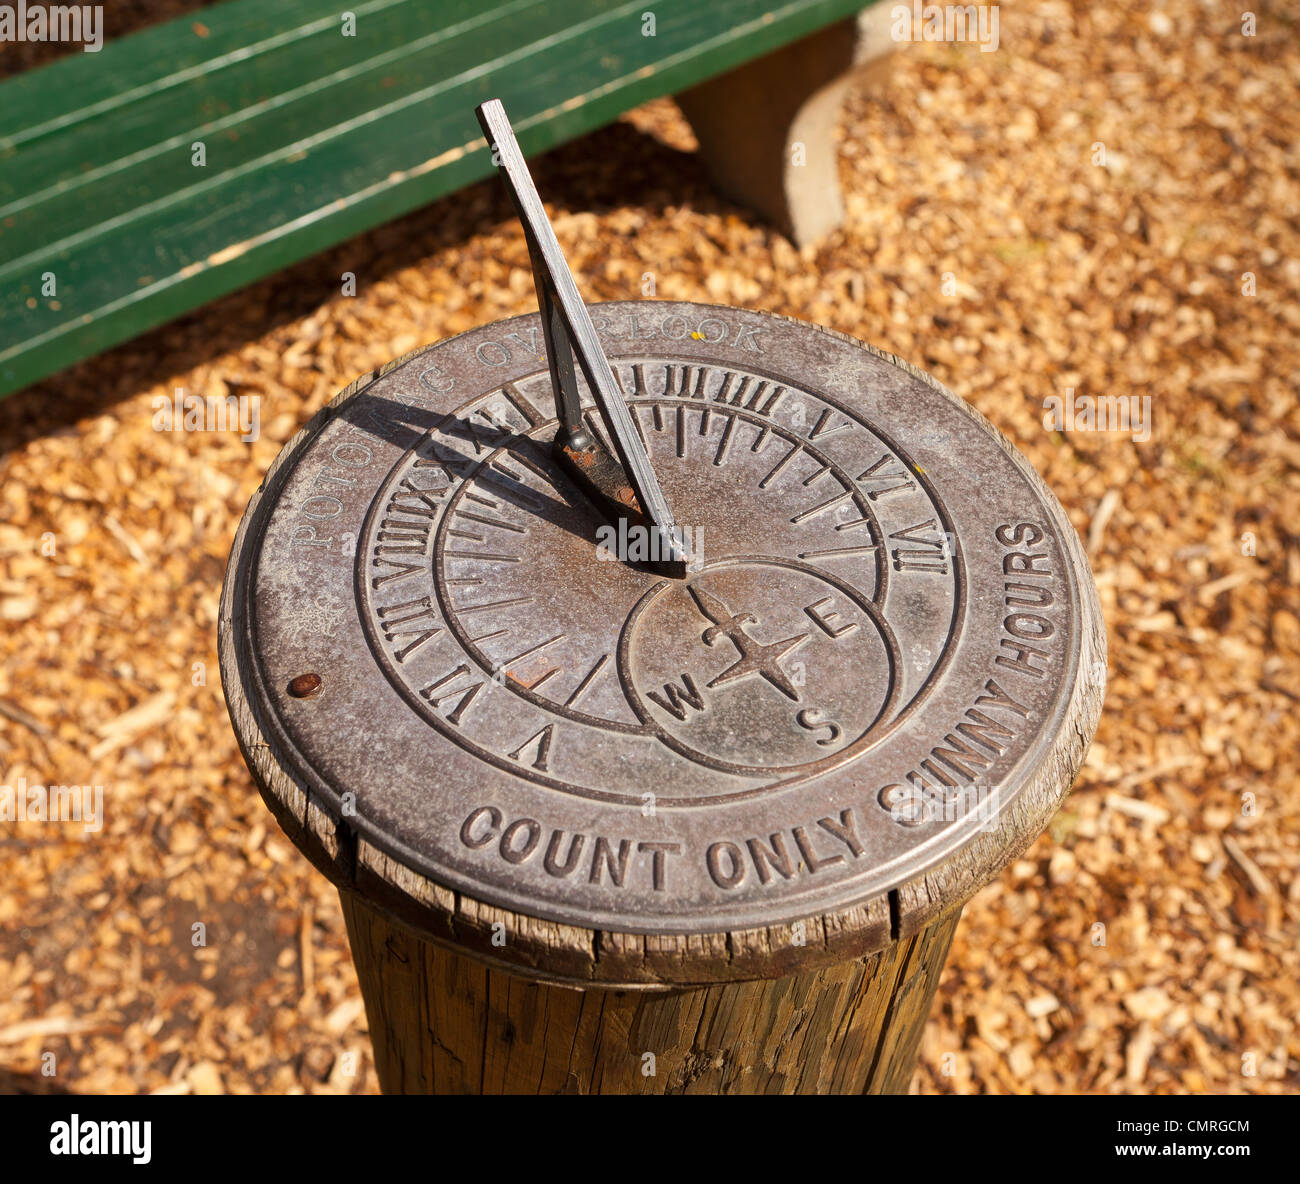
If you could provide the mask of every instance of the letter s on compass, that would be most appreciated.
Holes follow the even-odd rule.
[[[799,726],[810,731],[815,731],[821,729],[829,729],[829,736],[815,740],[818,745],[828,747],[837,743],[842,735],[842,727],[833,721],[822,719],[822,710],[815,708],[805,708],[797,713],[796,720]]]

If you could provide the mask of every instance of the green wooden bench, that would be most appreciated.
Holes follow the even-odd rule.
[[[801,117],[812,121],[839,72],[864,57],[858,23],[848,19],[866,0],[436,0],[355,0],[349,13],[335,0],[234,0],[105,44],[100,53],[76,53],[0,84],[0,395],[13,391],[310,255],[488,175],[492,167],[472,109],[489,96],[503,99],[529,155],[589,132],[652,97],[678,93],[723,186],[805,239],[820,226],[791,218],[779,160]],[[813,186],[839,194],[832,166]]]

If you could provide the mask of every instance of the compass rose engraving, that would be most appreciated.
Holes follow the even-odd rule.
[[[713,624],[702,634],[705,645],[713,646],[724,635],[735,646],[740,655],[740,659],[708,683],[708,688],[717,688],[759,675],[791,700],[799,701],[800,693],[779,663],[782,658],[800,649],[811,637],[807,632],[765,645],[746,633],[746,626],[759,623],[758,617],[748,612],[733,614],[722,601],[700,588],[692,586],[690,591],[700,610]]]
[[[635,712],[661,743],[702,766],[735,776],[808,770],[862,740],[888,713],[897,696],[898,643],[874,604],[848,585],[794,562],[757,558],[714,561],[684,584],[661,583],[631,615],[624,629],[619,661],[622,682]],[[757,732],[765,736],[764,764],[758,767],[736,738]],[[834,613],[828,628],[821,615]],[[701,631],[701,616],[710,624]]]

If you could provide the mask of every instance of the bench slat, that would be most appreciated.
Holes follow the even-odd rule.
[[[231,61],[252,58],[281,44],[291,44],[319,29],[338,29],[340,5],[323,0],[235,0],[108,42],[97,55],[71,54],[47,66],[20,74],[2,84],[6,101],[0,121],[0,160],[7,147],[119,109],[150,93],[195,82]],[[386,9],[410,0],[382,0],[377,4],[354,6],[353,11],[375,8]],[[97,68],[87,68],[86,59],[95,60]]]
[[[439,103],[475,66],[487,37],[498,47],[495,61],[545,58],[529,42],[552,33],[555,21],[533,0],[515,0],[487,22],[482,17],[448,28],[434,28],[396,50],[378,51],[394,39],[389,31],[363,63],[294,81],[275,95],[267,83],[282,84],[285,65],[317,64],[315,41],[300,50],[285,46],[242,69],[199,83],[188,98],[195,109],[216,116],[205,123],[177,128],[174,94],[153,96],[117,114],[111,141],[91,123],[49,138],[24,153],[23,176],[0,186],[0,284],[24,257],[11,254],[18,244],[41,244],[39,251],[59,250],[87,228],[113,224],[115,234],[129,221],[149,221],[159,201],[178,205],[229,180],[246,179],[268,166],[380,120],[385,112],[413,102]],[[576,0],[573,7],[598,20],[564,30],[565,39],[578,39],[586,28],[600,36],[600,17],[611,20],[607,0]],[[190,157],[194,141],[205,143],[207,167],[194,167]],[[22,183],[27,195],[7,202],[5,188]],[[336,31],[328,35],[328,50],[347,43]],[[66,176],[67,160],[83,162],[77,175]],[[422,156],[422,144],[410,145],[415,156]],[[45,237],[51,228],[59,236],[51,242]]]
[[[99,116],[64,125],[22,145],[22,172],[0,168],[0,218],[10,202],[38,205],[48,196],[47,188],[58,183],[88,185],[107,170],[125,171],[183,147],[182,160],[189,169],[189,145],[195,140],[222,140],[229,148],[239,148],[251,126],[284,124],[283,143],[297,137],[292,121],[318,130],[329,127],[335,104],[350,103],[360,112],[414,89],[405,76],[427,64],[434,69],[450,61],[464,66],[466,54],[480,58],[488,41],[499,41],[504,49],[522,44],[516,28],[551,30],[555,24],[536,0],[511,0],[485,11],[475,0],[459,0],[454,5],[391,8],[359,25],[356,39],[341,37],[336,18],[328,27],[234,61],[228,55],[179,89],[166,83]],[[608,0],[587,3],[593,11],[608,10]],[[79,161],[78,173],[69,177],[68,161]],[[0,163],[5,159],[5,142],[0,139]]]
[[[563,6],[520,0],[486,9],[471,2],[424,6],[417,20],[409,0],[357,5],[357,38],[340,37],[334,5],[328,30],[319,27],[317,0],[285,5],[297,43],[275,33],[263,0],[238,0],[202,12],[216,68],[175,84],[170,80],[196,68],[192,57],[144,73],[134,41],[152,38],[156,57],[169,29],[192,49],[188,17],[0,85],[0,108],[8,112],[8,87],[57,72],[65,90],[72,68],[97,57],[121,80],[135,64],[152,83],[134,87],[135,98],[88,120],[66,106],[5,160],[0,138],[0,394],[19,387],[489,174],[492,167],[474,119],[472,107],[489,96],[504,100],[526,151],[535,153],[603,125],[639,102],[684,88],[779,46],[859,7],[843,0],[793,0],[772,9],[754,0],[673,1],[655,4],[656,37],[641,36],[642,1],[575,0]],[[190,143],[205,138],[208,167],[191,166]],[[256,51],[232,61],[234,27]],[[41,296],[41,274],[57,275],[57,298]],[[2,137],[15,127],[6,113]]]

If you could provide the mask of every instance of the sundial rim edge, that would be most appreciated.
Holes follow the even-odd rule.
[[[361,882],[368,900],[431,937],[473,951],[481,958],[561,981],[651,985],[741,977],[765,977],[797,967],[868,953],[907,933],[914,924],[962,902],[1035,837],[1067,792],[1094,732],[1104,689],[1105,636],[1091,573],[1077,534],[1043,478],[992,423],[927,373],[897,357],[841,332],[779,314],[685,301],[614,301],[591,308],[697,309],[770,318],[835,338],[919,379],[969,415],[973,428],[989,432],[1031,485],[1050,515],[1071,567],[1070,580],[1076,590],[1080,644],[1069,694],[1061,696],[1054,741],[1039,757],[1037,768],[1017,791],[1015,828],[986,835],[944,853],[891,889],[837,905],[828,912],[790,913],[761,926],[679,933],[552,920],[482,901],[460,888],[449,889],[363,840],[358,847],[353,828],[340,825],[311,793],[304,778],[281,762],[244,693],[248,664],[235,631],[236,586],[251,554],[250,525],[258,521],[280,478],[347,402],[381,378],[427,353],[485,329],[538,321],[537,313],[503,319],[410,352],[358,378],[321,409],[281,450],[247,507],[234,542],[221,599],[220,644],[223,685],[240,746],[265,798],[300,849],[344,890],[357,891]],[[789,946],[782,937],[801,918],[821,931],[801,946]],[[503,920],[518,940],[503,950],[490,944],[491,918]],[[375,899],[379,880],[388,882],[382,903]],[[941,887],[949,863],[953,871],[949,890]]]

